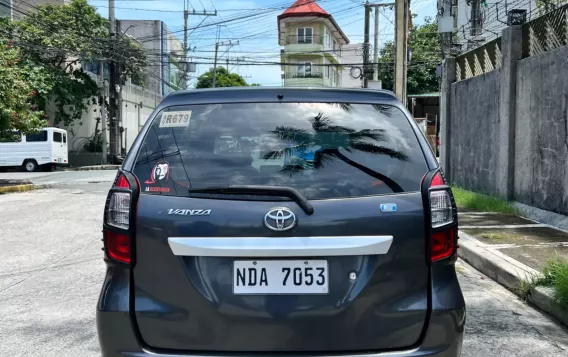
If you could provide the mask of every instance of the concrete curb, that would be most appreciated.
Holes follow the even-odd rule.
[[[20,184],[22,185],[2,186],[0,188],[0,194],[10,193],[21,192],[29,191],[34,189],[34,185],[32,184]]]
[[[94,166],[86,166],[74,168],[66,168],[67,171],[84,171],[103,170],[115,170],[119,169],[122,165],[98,165]]]
[[[459,231],[459,243],[458,256],[467,262],[472,266],[500,284],[504,286],[516,294],[520,296],[521,280],[528,280],[528,279],[541,276],[542,274],[536,270],[502,253],[497,249],[474,238],[466,233]],[[555,301],[553,297],[552,289],[544,287],[536,287],[529,292],[527,300],[530,304],[547,313],[553,316],[568,327],[568,312],[561,309]]]

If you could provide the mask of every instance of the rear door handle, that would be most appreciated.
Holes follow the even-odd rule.
[[[386,254],[389,250],[393,240],[393,236],[316,236],[312,237],[200,237],[168,237],[168,242],[174,255],[181,256],[239,257],[287,257],[291,256],[300,257],[335,256],[374,255]]]

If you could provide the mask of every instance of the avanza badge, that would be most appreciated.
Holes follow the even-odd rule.
[[[159,128],[182,127],[186,127],[189,125],[192,111],[179,111],[175,112],[167,112],[163,113],[160,121]]]

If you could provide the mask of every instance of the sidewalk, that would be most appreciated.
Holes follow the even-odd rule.
[[[459,256],[477,269],[527,300],[540,309],[554,316],[568,326],[568,311],[562,309],[554,300],[552,288],[541,286],[533,286],[529,284],[542,275],[543,269],[549,261],[562,261],[568,263],[568,232],[531,220],[513,215],[489,212],[476,212],[462,208],[459,211]]]

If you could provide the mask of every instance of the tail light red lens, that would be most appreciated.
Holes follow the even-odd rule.
[[[437,261],[452,256],[455,250],[455,244],[457,228],[452,224],[455,220],[455,213],[451,198],[449,189],[442,187],[446,184],[443,177],[438,171],[431,180],[430,188],[434,190],[429,191],[431,223],[431,228],[433,231],[431,238],[431,261]]]
[[[117,188],[124,188],[129,189],[130,187],[130,186],[127,179],[124,174],[120,173],[116,180],[115,181],[114,187]]]
[[[454,251],[455,245],[455,238],[456,228],[451,228],[440,232],[433,233],[432,236],[431,261],[437,261],[446,258],[452,255]]]
[[[126,263],[130,263],[131,249],[130,238],[128,234],[112,232],[113,231],[106,231],[105,236],[105,242],[106,252],[109,257],[116,260]]]

